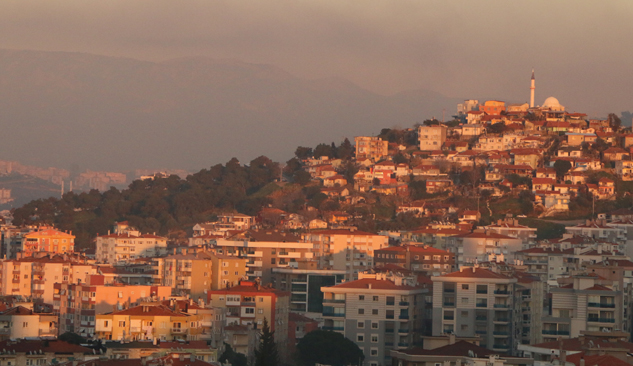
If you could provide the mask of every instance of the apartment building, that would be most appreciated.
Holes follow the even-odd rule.
[[[311,313],[315,316],[319,316],[323,311],[323,294],[320,287],[338,285],[344,281],[346,272],[338,270],[322,270],[318,269],[310,270],[287,268],[274,268],[272,271],[272,286],[278,290],[285,291],[290,293],[290,312]]]
[[[612,281],[603,278],[593,273],[580,273],[569,277],[559,279],[560,287],[550,288],[551,298],[551,314],[542,318],[543,326],[543,337],[544,341],[556,340],[560,338],[572,338],[580,336],[582,331],[614,331],[626,328],[630,330],[630,319],[625,319],[623,305],[623,294],[621,290],[614,288]]]
[[[521,299],[521,293],[516,291],[517,279],[479,267],[462,268],[458,271],[445,275],[432,277],[433,285],[433,321],[432,336],[454,333],[458,337],[472,337],[479,336],[481,339],[480,346],[499,352],[514,353],[521,334],[521,313],[515,310]]]
[[[45,226],[25,226],[17,228],[12,226],[2,226],[2,258],[13,259],[17,258],[18,254],[23,252],[26,245],[26,238],[25,236],[33,232],[48,230],[52,228]]]
[[[418,130],[418,137],[420,145],[419,146],[421,151],[429,151],[440,150],[446,140],[447,130],[446,126],[441,125],[437,125],[429,126],[421,125]]]
[[[515,310],[520,313],[520,336],[518,340],[519,344],[535,344],[543,341],[542,332],[542,324],[541,320],[544,313],[544,298],[546,295],[546,283],[539,278],[526,273],[518,272],[514,272],[512,276],[517,278],[516,290],[520,296],[515,298],[520,302],[515,306]]]
[[[57,326],[57,316],[50,313],[36,313],[31,309],[19,305],[0,312],[0,340],[13,339],[21,339],[31,337],[58,337]]]
[[[361,136],[357,136],[355,139],[355,152],[356,160],[364,160],[368,159],[376,161],[388,155],[388,141],[383,141],[382,138],[377,137]]]
[[[425,273],[431,275],[437,275],[449,273],[456,270],[455,257],[454,253],[444,250],[431,247],[427,245],[410,245],[416,243],[411,243],[408,245],[404,245],[391,247],[375,250],[375,257],[374,262],[376,267],[384,266],[389,264],[396,265],[415,272]]]
[[[35,339],[20,339],[6,340],[0,341],[0,359],[3,365],[20,366],[28,366],[61,364],[65,362],[73,362],[89,360],[94,361],[99,359],[99,355],[95,355],[94,349],[58,340],[51,339],[46,341]]]
[[[537,229],[522,225],[519,224],[517,219],[506,219],[504,220],[499,220],[495,223],[480,228],[484,229],[487,232],[493,232],[498,234],[521,239],[522,241],[522,249],[526,249],[536,245]]]
[[[601,219],[603,220],[586,220],[586,222],[575,226],[569,226],[565,228],[567,233],[579,236],[585,236],[600,240],[607,241],[615,243],[624,244],[627,238],[625,229],[621,227],[608,225],[607,220]]]
[[[267,319],[274,336],[282,360],[288,360],[290,356],[287,351],[288,347],[288,317],[290,306],[290,293],[278,290],[268,286],[263,286],[255,281],[241,281],[239,285],[224,289],[208,291],[208,304],[213,307],[220,307],[228,309],[225,315],[227,324],[247,325],[251,324],[258,329],[262,327],[264,319]]]
[[[573,250],[565,250],[548,247],[535,247],[523,250],[516,253],[516,259],[520,261],[519,263],[526,266],[525,272],[540,278],[540,280],[555,285],[558,278],[564,274],[568,273],[568,259],[570,254],[573,254]]]
[[[459,267],[465,264],[486,261],[509,261],[515,259],[515,252],[522,250],[523,241],[520,238],[499,234],[493,231],[476,230],[475,232],[455,235],[446,239],[446,249],[455,254],[457,265]]]
[[[209,256],[202,253],[197,254],[184,254],[170,255],[164,258],[163,284],[172,288],[175,293],[183,296],[187,295],[196,300],[199,298],[206,298],[206,291],[211,288],[213,268],[213,262]]]
[[[126,232],[109,234],[96,237],[96,258],[97,262],[102,263],[115,264],[128,262],[138,258],[147,257],[155,257],[167,254],[167,238],[149,234],[142,234],[137,231],[128,231]]]
[[[216,253],[220,255],[246,259],[246,275],[249,279],[254,280],[258,278],[264,283],[271,283],[273,268],[317,269],[317,264],[316,260],[317,254],[314,249],[315,245],[311,243],[299,242],[299,238],[289,234],[285,237],[280,235],[271,236],[270,240],[245,240],[241,241],[220,239],[216,240],[214,245]],[[288,242],[283,240],[288,238]]]
[[[332,229],[330,230],[319,230],[306,233],[302,235],[302,240],[306,243],[313,243],[315,251],[321,256],[318,258],[319,268],[346,271],[346,279],[351,280],[357,278],[357,273],[370,269],[374,266],[374,250],[381,249],[388,246],[388,237],[367,232],[359,231],[355,229]]]
[[[100,339],[125,341],[134,340],[158,339],[162,341],[196,340],[202,332],[199,316],[184,312],[162,305],[141,305],[118,311],[96,315],[95,336]]]
[[[59,328],[60,334],[70,331],[86,337],[94,337],[95,319],[96,314],[106,313],[115,309],[121,310],[125,306],[135,303],[142,299],[150,297],[163,298],[168,298],[171,294],[172,289],[167,286],[135,285],[113,284],[108,285],[104,284],[104,275],[90,275],[86,283],[80,284],[74,284],[58,283],[54,284],[53,306],[54,310],[59,316]]]
[[[53,228],[45,228],[25,234],[22,243],[22,247],[17,249],[25,256],[30,256],[38,252],[61,253],[74,253],[74,242],[75,236],[71,234],[57,230]]]
[[[324,329],[339,332],[357,344],[365,355],[364,365],[374,366],[391,364],[390,350],[404,349],[420,344],[421,339],[424,309],[424,296],[429,292],[419,284],[416,276],[406,277],[394,274],[376,273],[359,273],[359,279],[334,286],[320,288],[324,294],[323,307]]]
[[[248,270],[247,264],[250,260],[247,258],[241,258],[237,257],[212,253],[207,253],[212,262],[211,271],[211,290],[217,290],[223,288],[230,287],[238,285],[240,281],[246,278]]]
[[[53,301],[54,283],[69,283],[86,282],[87,276],[98,273],[94,266],[86,263],[84,258],[77,256],[45,254],[41,256],[24,258],[13,260],[0,260],[0,295],[31,297],[34,302],[51,304]]]

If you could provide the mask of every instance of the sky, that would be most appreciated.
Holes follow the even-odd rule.
[[[587,113],[591,117],[605,118],[607,114],[633,110],[633,72],[633,49],[630,44],[633,33],[633,1],[536,0],[531,1],[483,0],[426,1],[422,0],[375,1],[307,0],[116,0],[100,1],[78,0],[3,0],[0,5],[0,48],[28,50],[81,52],[151,61],[162,61],[181,57],[198,56],[274,65],[301,78],[314,79],[330,77],[344,78],[366,89],[385,95],[416,89],[432,90],[448,97],[468,99],[498,99],[510,102],[528,102],[531,69],[536,71],[536,104],[542,104],[547,97],[554,96],[570,111]]]
[[[307,78],[342,77],[375,92],[390,94],[410,89],[425,88],[453,97],[474,98],[495,98],[513,101],[527,101],[530,71],[535,67],[537,78],[537,104],[549,96],[555,96],[570,109],[598,115],[632,109],[633,73],[629,72],[633,57],[630,38],[633,33],[633,2],[626,0],[601,2],[576,0],[570,1],[445,1],[401,0],[397,1],[283,0],[217,0],[111,0],[107,1],[61,0],[54,1],[4,0],[0,5],[0,48],[83,52],[156,61],[196,55],[275,65],[298,76]]]

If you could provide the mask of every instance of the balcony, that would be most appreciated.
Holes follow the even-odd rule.
[[[446,320],[454,320],[454,316],[450,316],[444,315],[443,319]]]
[[[400,316],[399,314],[399,319],[403,320],[407,320],[409,319],[409,315],[405,315],[401,314]]]
[[[562,335],[569,336],[570,334],[570,332],[569,331],[561,330],[542,330],[542,334],[545,335]]]
[[[493,320],[493,322],[502,323],[507,323],[509,322],[509,318],[497,318]]]
[[[507,331],[493,331],[493,335],[496,336],[502,336],[504,337],[509,336],[509,332]]]
[[[508,295],[509,293],[509,291],[507,290],[496,290],[495,289],[494,294],[499,295]]]
[[[476,321],[487,321],[487,317],[485,316],[476,316]]]
[[[590,317],[586,319],[590,322],[609,323],[615,323],[615,319],[613,318],[604,318]]]
[[[343,317],[346,315],[343,313],[325,312],[323,312],[323,316],[332,317]]]
[[[399,304],[399,306],[409,306],[409,302],[407,301],[400,301]]]
[[[494,304],[494,308],[505,309],[509,309],[510,307],[510,305],[508,304]]]
[[[444,293],[454,293],[455,291],[455,289],[449,289],[445,288],[444,291]]]
[[[138,333],[142,332],[142,328],[140,327],[130,327],[130,332],[133,333]]]
[[[487,308],[488,304],[487,306],[487,303],[476,303],[476,307],[481,308]]]
[[[403,334],[405,334],[409,333],[410,330],[408,329],[402,329],[402,328],[398,330],[398,333]]]
[[[613,303],[593,303],[591,302],[587,304],[589,307],[602,308],[615,308],[615,304]]]
[[[488,333],[487,332],[486,330],[476,330],[475,333],[480,335],[484,335]]]
[[[184,328],[174,328],[172,326],[171,330],[171,333],[174,334],[182,334],[186,333],[186,329]]]
[[[387,328],[389,329],[385,329],[385,333],[394,333],[394,329],[391,329]]]
[[[455,303],[453,302],[444,302],[444,306],[447,307],[454,307],[455,305]]]
[[[0,328],[0,335],[7,335],[11,333],[11,328]]]
[[[485,290],[478,290],[480,289],[476,290],[476,294],[486,294],[488,293],[487,289]]]
[[[398,347],[402,347],[404,348],[409,347],[409,343],[407,342],[399,342],[398,345]]]
[[[346,300],[344,299],[323,299],[323,303],[326,304],[344,304]]]

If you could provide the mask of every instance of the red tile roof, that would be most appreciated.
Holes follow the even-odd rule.
[[[419,287],[404,285],[397,286],[394,282],[387,280],[379,280],[367,278],[363,279],[347,282],[334,286],[336,288],[363,289],[382,290],[413,290],[419,288]]]

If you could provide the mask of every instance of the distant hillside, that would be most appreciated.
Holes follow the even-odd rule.
[[[51,197],[59,198],[60,194],[60,187],[50,182],[34,177],[18,174],[11,174],[9,175],[0,176],[0,188],[7,189],[11,189],[11,196],[15,200],[7,204],[0,205],[0,210],[5,209],[9,209],[15,207],[20,207],[33,200],[44,199]]]
[[[320,142],[339,142],[346,136],[378,133],[382,127],[410,126],[433,115],[440,116],[444,108],[449,116],[458,101],[427,91],[408,92],[390,96],[377,95],[342,79],[306,80],[295,77],[273,66],[251,64],[237,61],[190,58],[158,63],[77,53],[0,50],[0,120],[5,138],[0,146],[0,158],[38,166],[68,167],[75,164],[82,168],[118,171],[139,168],[176,168],[197,169],[228,160],[234,156],[246,161],[263,154],[273,159],[285,161],[297,145],[313,146]]]

